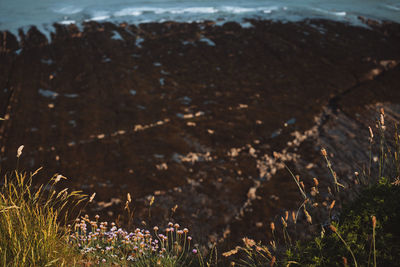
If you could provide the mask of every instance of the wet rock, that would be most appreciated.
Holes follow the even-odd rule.
[[[15,36],[8,31],[0,31],[0,52],[8,52],[15,51],[19,49],[19,45],[17,40]]]
[[[28,31],[23,37],[21,41],[22,45],[22,46],[24,49],[28,49],[32,47],[38,47],[42,46],[47,45],[49,40],[47,40],[46,36],[40,32],[37,28],[33,26]]]
[[[377,102],[390,106],[400,102],[399,78],[400,42],[398,24],[384,23],[365,28],[325,20],[309,20],[297,23],[286,23],[251,20],[253,27],[243,28],[238,23],[227,23],[218,27],[214,22],[194,23],[148,23],[137,26],[87,22],[82,30],[73,25],[55,25],[56,31],[50,43],[34,28],[21,36],[24,51],[16,54],[16,39],[8,33],[2,36],[0,60],[0,116],[8,119],[0,123],[1,171],[15,168],[15,150],[22,144],[26,145],[20,161],[21,168],[30,169],[32,164],[46,168],[36,182],[44,182],[56,172],[68,177],[66,186],[97,193],[93,212],[102,212],[109,220],[120,213],[124,216],[123,203],[128,191],[133,195],[137,223],[144,219],[152,226],[173,219],[190,227],[196,237],[205,243],[207,235],[235,242],[247,235],[259,239],[265,238],[270,219],[283,210],[297,206],[300,197],[293,179],[285,169],[285,165],[304,176],[305,182],[317,176],[328,181],[319,153],[320,146],[324,146],[335,155],[335,162],[345,161],[338,173],[346,178],[352,170],[351,162],[365,159],[361,148],[366,140],[356,137],[368,123],[360,123],[363,117],[370,121]],[[148,219],[149,197],[154,195],[156,199]],[[397,109],[392,108],[392,117],[397,118]],[[351,151],[343,154],[336,152],[342,149]],[[212,41],[214,45],[204,42],[202,38]]]

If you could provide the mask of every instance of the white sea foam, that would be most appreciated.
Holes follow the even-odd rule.
[[[212,14],[218,12],[218,9],[217,9],[213,7],[191,7],[187,8],[181,9],[178,8],[165,11],[174,14],[190,13],[205,14]]]
[[[96,21],[101,21],[106,20],[110,18],[110,16],[106,15],[102,15],[104,16],[96,16],[91,18],[91,19],[85,21],[91,21],[89,20]]]
[[[386,8],[397,11],[400,11],[400,3],[399,5],[395,6],[397,5],[385,5]]]
[[[268,7],[260,8],[261,11],[262,9],[263,13],[268,14],[273,13],[271,12],[276,11],[280,9],[280,7],[276,6],[270,6],[272,7]],[[282,6],[282,10],[284,10],[288,9],[284,6],[283,8]]]
[[[311,8],[314,10],[321,13],[329,15],[340,16],[346,16],[347,13],[345,11],[341,11],[327,10],[322,9],[318,8]]]
[[[257,8],[238,7],[232,6],[226,6],[221,9],[222,11],[231,13],[236,14],[244,13],[253,12],[257,11]]]
[[[92,11],[92,16],[88,19],[85,21],[91,21],[89,20],[95,21],[101,21],[105,20],[110,19],[110,15],[109,12],[105,11],[94,11],[93,13]]]
[[[129,16],[138,16],[143,14],[143,11],[139,9],[139,10],[136,8],[125,8],[121,10],[114,13],[115,18],[116,17]]]
[[[77,22],[74,20],[61,20],[63,21],[59,21],[58,23],[64,25],[65,25],[75,24]]]
[[[79,7],[71,6],[64,6],[57,8],[53,8],[53,11],[56,13],[64,14],[69,15],[78,13],[82,11],[83,9]]]

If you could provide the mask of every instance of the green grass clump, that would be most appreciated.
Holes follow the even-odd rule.
[[[73,263],[69,261],[74,251],[67,245],[67,232],[64,231],[59,221],[61,215],[66,214],[64,210],[71,209],[71,205],[77,204],[84,199],[84,195],[77,191],[69,192],[67,188],[57,193],[53,186],[63,178],[61,175],[54,176],[46,186],[41,186],[38,190],[33,190],[32,179],[39,170],[32,174],[29,174],[16,171],[10,175],[4,177],[4,181],[0,189],[0,265],[5,266],[69,266]]]
[[[400,197],[400,186],[393,185],[385,179],[381,179],[381,182],[363,190],[357,198],[343,208],[339,222],[332,223],[334,231],[327,227],[322,230],[322,235],[309,242],[298,242],[294,250],[288,255],[292,260],[297,262],[303,266],[344,266],[346,261],[348,266],[355,266],[355,262],[359,266],[399,266],[398,258],[400,254]],[[372,216],[376,217],[376,225],[374,226],[374,220]],[[355,260],[353,260],[352,253],[354,254]]]

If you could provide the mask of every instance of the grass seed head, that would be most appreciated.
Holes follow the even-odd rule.
[[[275,230],[275,226],[274,222],[271,222],[270,225],[271,231],[274,232]]]
[[[304,190],[305,190],[305,186],[302,180],[300,183],[300,184],[303,189]]]
[[[175,213],[177,208],[178,208],[178,205],[175,205],[172,209],[171,207],[171,211],[174,213]]]
[[[19,158],[22,154],[23,148],[24,150],[24,145],[23,145],[19,146],[19,148],[17,150],[17,158]]]
[[[256,245],[256,242],[252,239],[250,239],[246,237],[245,237],[242,239],[244,243],[247,247],[252,247]]]
[[[374,216],[372,216],[372,225],[375,230],[376,227],[376,217]]]
[[[292,219],[295,224],[296,222],[296,214],[293,210],[292,212]]]
[[[368,129],[369,128],[370,137],[369,138],[370,142],[372,142],[374,137],[374,135],[371,127],[369,125]]]
[[[96,195],[96,193],[93,193],[90,198],[89,201],[90,202],[92,202]]]
[[[274,255],[271,260],[270,265],[271,267],[275,265],[276,259],[276,258]]]
[[[333,200],[329,207],[329,210],[332,210],[335,205],[336,200]]]
[[[346,257],[342,257],[343,259],[343,265],[346,267],[348,266],[348,261]]]
[[[306,218],[308,223],[312,224],[312,218],[304,206],[304,212],[306,216]]]
[[[321,154],[325,157],[327,157],[327,152],[325,148],[322,148],[321,150]]]
[[[241,248],[237,246],[236,248],[229,251],[225,252],[222,254],[224,257],[228,257],[234,255],[238,253],[238,249]]]

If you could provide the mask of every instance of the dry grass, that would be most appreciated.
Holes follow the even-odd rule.
[[[29,174],[16,171],[4,178],[4,182],[0,190],[0,261],[3,266],[64,266],[72,264],[67,260],[72,252],[66,244],[67,236],[60,222],[60,216],[67,216],[67,210],[71,208],[70,205],[74,205],[84,200],[85,196],[78,191],[68,192],[68,189],[57,192],[54,187],[63,177],[59,175],[54,176],[48,184],[40,187],[38,190],[32,190],[32,178],[37,174],[40,168],[36,172]],[[21,148],[19,155],[23,152]]]

